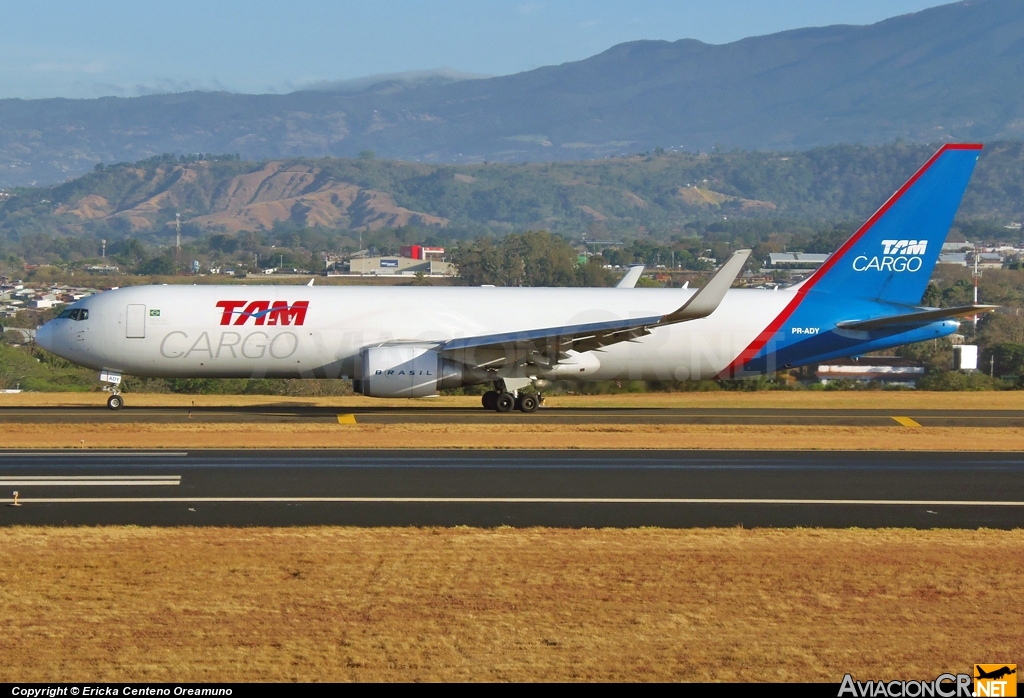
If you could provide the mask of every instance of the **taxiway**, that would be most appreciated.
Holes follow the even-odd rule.
[[[348,409],[297,406],[288,404],[254,407],[197,407],[191,408],[133,407],[129,406],[117,412],[102,405],[67,407],[0,407],[0,423],[282,423],[327,423],[345,419],[367,424],[482,424],[501,423],[582,424],[700,424],[846,426],[919,426],[1024,427],[1024,410],[983,410],[917,409],[900,411],[876,409],[712,408],[545,408],[533,414],[512,413],[500,414],[480,408],[391,407]]]

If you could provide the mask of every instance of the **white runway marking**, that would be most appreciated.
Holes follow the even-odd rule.
[[[0,476],[0,486],[136,486],[180,486],[181,476],[165,476]]]
[[[1024,507],[1024,501],[936,500],[832,500],[810,499],[739,499],[717,498],[589,498],[467,497],[188,497],[126,497],[122,498],[32,498],[20,499],[22,503],[58,504],[73,503],[302,503],[462,504],[693,504],[762,505],[891,506],[927,506]],[[14,500],[0,500],[10,502]]]

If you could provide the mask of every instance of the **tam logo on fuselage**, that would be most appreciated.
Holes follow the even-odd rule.
[[[304,324],[309,301],[297,301],[291,304],[284,301],[272,301],[267,300],[247,301],[243,300],[239,301],[219,301],[214,305],[222,311],[220,325],[229,325],[234,317],[234,326],[244,325],[251,317],[256,325],[293,325],[300,326]]]
[[[872,270],[894,272],[916,272],[921,269],[928,244],[928,240],[881,240],[883,249],[882,255],[870,257],[861,255],[854,258],[852,266],[854,271],[860,272]]]

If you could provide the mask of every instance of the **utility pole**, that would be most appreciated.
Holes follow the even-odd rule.
[[[975,306],[979,301],[978,287],[979,279],[981,275],[979,271],[978,262],[978,246],[975,244],[974,251],[974,270],[973,274],[974,290],[973,302]],[[975,337],[977,333],[978,316],[976,313],[973,317],[973,326]]]
[[[101,259],[105,260],[105,255],[106,239],[101,239]]]
[[[181,241],[180,230],[180,213],[176,213],[176,223],[175,221],[176,238],[175,271],[177,272],[180,265],[180,245]]]

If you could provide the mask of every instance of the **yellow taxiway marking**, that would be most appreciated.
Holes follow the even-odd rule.
[[[339,414],[337,417],[338,423],[343,425],[356,424],[357,422],[355,414]]]
[[[913,419],[909,417],[903,416],[894,416],[893,419],[898,423],[903,426],[908,427],[919,427],[921,426],[918,422]]]

